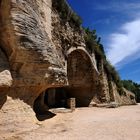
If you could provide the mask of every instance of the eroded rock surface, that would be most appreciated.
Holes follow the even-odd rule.
[[[6,105],[13,106],[12,103],[15,102],[15,109],[18,106],[25,108],[29,106],[33,108],[35,99],[45,90],[50,87],[63,86],[67,84],[66,70],[57,52],[56,48],[51,39],[51,1],[29,0],[21,0],[17,1],[13,0],[0,0],[0,43],[1,47],[5,54],[0,51],[0,65],[1,63],[0,70],[0,91],[2,88],[0,100],[0,104],[3,110],[5,110]],[[15,110],[8,107],[7,111],[12,112]],[[13,101],[9,102],[5,97],[9,97]],[[23,102],[26,103],[21,105],[22,101]],[[9,120],[8,115],[7,116],[7,120]],[[21,102],[17,102],[19,99]],[[23,108],[23,112],[26,113]],[[19,113],[16,111],[17,115]],[[10,104],[5,103],[7,102]],[[4,103],[6,104],[3,106]],[[31,116],[34,117],[35,115]]]

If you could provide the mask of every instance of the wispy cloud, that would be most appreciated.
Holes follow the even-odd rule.
[[[132,2],[126,1],[128,2],[119,0],[118,1],[114,0],[116,1],[110,0],[112,1],[109,1],[106,3],[105,4],[101,3],[98,2],[96,5],[97,6],[93,6],[93,10],[104,11],[104,12],[108,11],[124,15],[129,16],[129,18],[135,18],[139,16],[140,16],[140,11],[139,13],[140,9],[140,2],[135,2],[137,1]]]
[[[126,1],[128,2],[122,1],[111,1],[109,2],[107,3],[109,4],[104,4],[100,3],[102,4],[97,4],[96,7],[93,8],[99,10],[105,10],[118,11],[121,12],[119,11],[123,11],[130,10],[128,11],[133,10],[139,10],[140,8],[140,3],[138,2],[130,2]]]
[[[117,67],[121,67],[122,65],[127,63],[131,61],[131,62],[139,58],[140,58],[140,25],[140,19],[136,19],[136,20],[129,22],[126,23],[121,26],[119,32],[114,33],[109,36],[109,42],[108,47],[109,45],[107,52],[108,59],[110,60],[112,64],[116,65]]]

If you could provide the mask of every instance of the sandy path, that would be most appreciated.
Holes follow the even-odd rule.
[[[5,136],[9,134],[4,134],[3,139],[12,140],[140,140],[140,105],[136,105],[138,106],[126,106],[113,109],[101,108],[82,108],[76,109],[76,111],[72,113],[58,113],[54,118],[41,122],[39,122],[33,125],[39,126],[37,127],[31,127],[34,129],[28,129],[28,131],[13,132],[12,136],[10,132],[9,139]]]

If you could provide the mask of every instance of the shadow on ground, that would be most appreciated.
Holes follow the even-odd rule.
[[[53,118],[53,117],[57,115],[49,111],[45,111],[44,113],[40,114],[36,114],[36,116],[39,121],[43,121],[47,119]]]

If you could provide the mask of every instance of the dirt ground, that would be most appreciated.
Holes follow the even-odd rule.
[[[77,110],[72,113],[57,113],[57,115],[50,119],[41,122],[37,122],[33,124],[23,122],[22,124],[14,124],[11,128],[9,123],[8,127],[0,125],[0,140],[140,140],[140,103],[139,105],[129,106],[125,106],[117,108],[81,108],[75,109]]]

